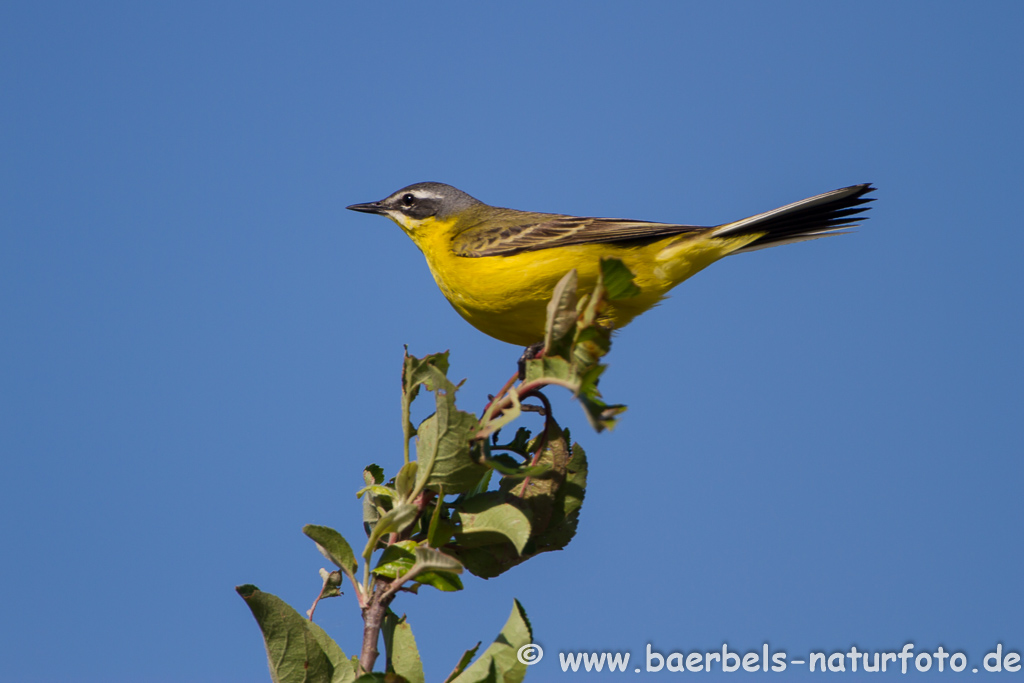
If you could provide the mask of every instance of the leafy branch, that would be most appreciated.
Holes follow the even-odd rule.
[[[273,681],[322,681],[336,683],[379,681],[419,683],[425,679],[410,625],[389,608],[400,592],[416,593],[423,585],[445,592],[463,590],[461,575],[466,571],[483,578],[494,577],[541,553],[564,548],[575,534],[586,487],[587,465],[585,452],[556,421],[545,389],[556,386],[571,391],[597,432],[614,426],[625,406],[605,404],[597,387],[611,343],[611,331],[600,323],[608,302],[637,294],[631,273],[618,260],[603,260],[594,290],[580,294],[576,271],[569,272],[558,284],[548,305],[544,346],[524,361],[522,367],[484,407],[480,417],[457,408],[455,398],[461,386],[450,381],[448,351],[418,358],[405,353],[402,370],[403,464],[389,481],[379,465],[366,466],[363,473],[364,486],[355,494],[362,499],[366,543],[358,556],[341,534],[326,526],[308,525],[302,529],[335,570],[320,569],[321,588],[305,618],[279,599],[248,584],[237,589],[248,604],[263,632]],[[521,681],[527,668],[515,656],[517,648],[532,641],[532,632],[521,605],[517,601],[498,639],[474,661],[479,645],[467,651],[445,682]],[[363,616],[363,638],[359,657],[348,658],[337,644],[311,621],[320,600],[340,596],[347,579]],[[502,431],[526,412],[539,413],[544,423],[536,435],[521,426],[507,443],[498,443]],[[433,395],[435,412],[414,427],[410,409],[423,390]],[[381,634],[387,651],[385,673],[374,672]],[[499,478],[494,489],[489,488],[495,472]]]

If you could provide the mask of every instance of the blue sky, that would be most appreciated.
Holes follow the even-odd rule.
[[[450,348],[463,408],[477,411],[509,374],[520,350],[480,335],[448,307],[411,242],[390,221],[343,210],[421,180],[448,182],[489,203],[539,211],[703,224],[722,223],[855,182],[878,185],[870,219],[855,235],[738,256],[712,266],[618,335],[602,385],[606,398],[631,407],[614,433],[593,435],[568,397],[552,393],[557,413],[590,454],[590,480],[579,533],[571,545],[488,582],[470,578],[462,594],[402,596],[431,680],[442,680],[465,648],[494,637],[518,597],[548,655],[528,680],[558,680],[555,652],[581,649],[691,651],[810,650],[963,650],[975,668],[989,649],[1024,649],[1024,536],[1022,256],[1022,6],[1018,3],[590,3],[444,4],[35,2],[0,6],[0,515],[3,681],[248,681],[268,679],[259,631],[233,586],[252,582],[304,610],[315,595],[321,558],[299,530],[304,523],[330,524],[354,541],[362,538],[357,490],[363,465],[377,461],[392,474],[401,458],[398,383],[403,343],[418,355]],[[320,605],[317,619],[352,655],[362,627],[352,595]]]

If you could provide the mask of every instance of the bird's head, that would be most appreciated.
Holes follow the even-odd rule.
[[[439,222],[453,222],[464,212],[482,203],[464,192],[449,185],[433,182],[422,182],[401,189],[379,201],[348,206],[349,210],[383,215],[392,219],[408,233],[413,236]]]

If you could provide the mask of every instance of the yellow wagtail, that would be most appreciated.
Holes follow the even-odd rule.
[[[635,297],[608,302],[601,321],[616,330],[661,301],[671,289],[704,268],[727,255],[826,236],[854,226],[869,199],[864,196],[875,189],[869,184],[856,185],[829,192],[741,220],[711,227],[530,212],[490,206],[449,185],[427,181],[405,187],[382,200],[346,207],[352,210],[383,215],[395,221],[423,252],[438,287],[458,313],[480,331],[508,343],[527,346],[543,341],[547,303],[557,282],[574,267],[578,272],[580,293],[591,290],[596,282],[602,257],[619,258],[633,273],[641,293]]]

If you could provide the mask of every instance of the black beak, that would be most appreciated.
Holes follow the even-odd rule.
[[[381,201],[359,204],[355,204],[345,207],[350,210],[367,213],[378,214],[383,214],[384,212]]]

